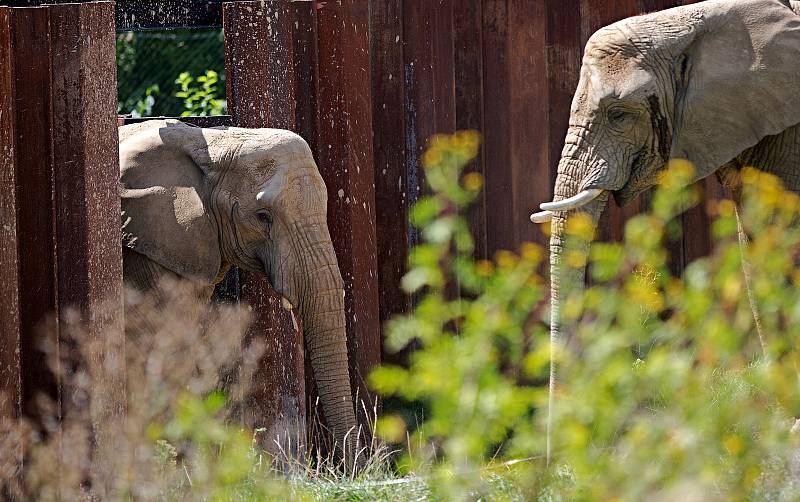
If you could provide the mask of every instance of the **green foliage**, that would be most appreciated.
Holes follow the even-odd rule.
[[[154,453],[161,462],[165,470],[179,469],[184,471],[186,477],[174,477],[181,481],[171,488],[174,493],[193,494],[199,498],[222,501],[231,500],[265,500],[290,493],[290,487],[273,477],[270,462],[258,446],[255,437],[248,431],[225,424],[222,415],[226,402],[226,395],[216,390],[203,399],[195,395],[185,393],[177,398],[176,414],[162,426],[152,422],[147,432],[152,440]],[[178,462],[178,449],[173,445],[180,445],[181,460]]]
[[[138,103],[147,99],[147,89],[156,86],[162,90],[147,116],[178,116],[185,110],[183,99],[174,96],[176,76],[183,72],[193,75],[203,75],[208,69],[217,72],[220,83],[224,83],[225,73],[223,33],[221,29],[204,29],[200,30],[169,30],[126,32],[118,33],[116,41],[118,96],[118,112],[123,113],[132,113]],[[219,93],[224,96],[224,87]]]
[[[503,468],[504,478],[524,490],[527,499],[562,500],[680,500],[692,496],[705,500],[795,500],[800,492],[791,474],[800,440],[790,430],[799,411],[797,327],[800,322],[800,274],[794,270],[800,246],[800,197],[783,191],[777,178],[748,169],[743,172],[742,223],[752,239],[745,252],[752,269],[752,288],[762,316],[765,338],[762,345],[754,323],[742,269],[734,202],[725,199],[713,205],[715,253],[689,265],[681,278],[671,274],[665,245],[683,229],[675,217],[700,199],[697,188],[688,184],[695,172],[687,162],[672,162],[648,211],[628,221],[622,243],[596,243],[587,257],[582,251],[595,235],[590,219],[580,214],[568,219],[564,262],[571,268],[588,265],[592,286],[566,290],[561,311],[572,342],[554,353],[559,373],[551,431],[553,457],[549,467],[544,461],[550,349],[546,318],[538,313],[549,289],[540,274],[543,249],[526,243],[517,254],[502,250],[490,261],[473,261],[471,238],[460,212],[475,196],[481,184],[478,175],[461,173],[478,147],[475,134],[463,133],[434,139],[424,160],[427,179],[433,194],[417,203],[411,219],[421,230],[423,241],[410,255],[410,268],[402,284],[419,299],[412,314],[392,320],[388,327],[388,347],[397,350],[413,342],[422,348],[411,354],[409,368],[385,366],[372,373],[371,384],[382,393],[425,403],[425,415],[414,432],[401,416],[383,416],[377,430],[388,441],[407,445],[399,468],[430,478],[432,492],[446,499],[471,499],[487,488],[486,469]]]
[[[134,103],[133,107],[130,111],[131,117],[147,117],[153,115],[153,109],[160,91],[158,84],[154,84],[145,90],[145,95]]]
[[[204,74],[195,78],[187,72],[181,73],[175,81],[180,90],[175,93],[176,97],[182,98],[185,109],[180,116],[196,116],[219,115],[224,113],[225,107],[225,101],[217,99],[217,93],[218,75],[216,71],[208,70]]]

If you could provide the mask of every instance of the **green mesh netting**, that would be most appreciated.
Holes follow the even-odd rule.
[[[187,72],[194,77],[203,76],[207,70],[218,72],[219,81],[215,86],[217,99],[225,100],[224,43],[222,29],[202,29],[198,30],[178,30],[123,32],[117,33],[116,44],[118,75],[118,113],[139,116],[178,116],[187,109],[183,99],[174,96],[181,88],[175,82],[181,73]]]

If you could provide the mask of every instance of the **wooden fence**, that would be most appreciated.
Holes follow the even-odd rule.
[[[478,203],[468,214],[481,258],[530,240],[546,245],[546,237],[527,218],[543,201],[550,200],[585,42],[595,29],[624,17],[681,4],[679,0],[345,0],[297,2],[270,0],[226,3],[221,11],[225,32],[228,96],[232,124],[248,127],[280,127],[297,131],[310,143],[329,191],[329,224],[346,288],[347,327],[353,389],[374,405],[363,379],[381,359],[381,325],[388,317],[411,308],[411,300],[399,287],[409,249],[419,238],[407,222],[408,209],[425,189],[419,159],[430,135],[474,128],[484,135],[481,155],[470,168],[483,174],[486,182]],[[35,325],[49,312],[74,304],[90,309],[100,298],[120,298],[121,279],[116,190],[116,136],[113,130],[114,100],[113,15],[111,3],[98,3],[18,9],[0,8],[0,296],[0,385],[14,396],[14,414],[23,409],[34,392],[51,385],[31,344]],[[250,302],[258,316],[249,336],[264,336],[270,342],[245,419],[251,425],[280,428],[288,421],[303,421],[315,394],[298,331],[263,277],[243,272],[229,279],[235,296]],[[709,226],[703,206],[683,215],[685,233],[672,247],[674,270],[710,250]],[[610,208],[601,220],[601,237],[619,240],[624,220],[648,205],[646,194],[626,209]],[[724,195],[715,180],[702,181],[710,198]],[[278,360],[293,362],[279,370]]]

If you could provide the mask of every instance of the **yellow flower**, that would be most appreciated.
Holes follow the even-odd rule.
[[[423,165],[426,167],[430,167],[435,166],[441,163],[443,157],[440,148],[430,147],[423,155]]]
[[[502,268],[507,269],[513,267],[518,262],[518,257],[513,253],[509,251],[505,250],[500,250],[495,253],[494,259],[496,263]]]
[[[490,277],[494,270],[494,266],[492,262],[488,260],[481,260],[476,263],[475,268],[477,274],[483,277]]]
[[[691,181],[695,174],[695,169],[692,163],[683,159],[674,159],[669,161],[666,170],[661,173],[660,178],[660,182],[666,186],[671,187],[681,186],[685,185]]]
[[[566,227],[566,233],[571,236],[579,238],[586,241],[592,240],[594,236],[594,226],[591,218],[588,214],[582,213],[578,213],[568,219]]]
[[[720,216],[725,217],[730,217],[734,215],[735,211],[735,204],[732,200],[728,199],[724,199],[719,201],[717,205],[717,211]]]
[[[471,191],[475,191],[480,189],[483,185],[484,181],[483,177],[480,173],[474,172],[470,172],[465,175],[463,179],[464,188]]]
[[[480,135],[477,131],[467,130],[459,131],[452,137],[453,139],[452,143],[454,147],[460,154],[468,157],[472,157],[476,156],[480,142]]]
[[[734,434],[728,434],[723,440],[723,446],[726,451],[732,455],[736,455],[740,453],[744,448],[744,444],[742,440],[738,435]]]
[[[544,254],[544,251],[542,247],[536,244],[529,242],[523,242],[521,246],[521,254],[523,258],[529,261],[537,263],[540,262]]]

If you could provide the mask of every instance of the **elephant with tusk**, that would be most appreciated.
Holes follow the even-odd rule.
[[[541,204],[542,211],[530,216],[535,223],[551,221],[551,342],[555,348],[563,342],[559,300],[564,285],[582,285],[584,271],[562,268],[565,221],[570,214],[583,211],[596,224],[610,195],[622,206],[656,183],[669,159],[686,159],[695,165],[697,180],[716,173],[724,184],[730,184],[743,166],[752,166],[779,176],[789,190],[800,191],[800,2],[793,0],[712,0],[622,20],[597,31],[586,44],[577,90],[571,106],[570,123],[555,182],[554,201]],[[556,375],[554,364],[551,370],[551,416]]]
[[[297,309],[302,320],[306,344],[324,412],[335,441],[348,464],[353,462],[356,424],[348,370],[343,283],[327,224],[327,191],[306,141],[290,131],[272,129],[198,128],[173,120],[153,120],[120,128],[120,174],[122,207],[124,278],[127,284],[142,291],[153,289],[164,275],[173,275],[196,283],[200,297],[206,301],[231,265],[266,274],[273,288]]]

